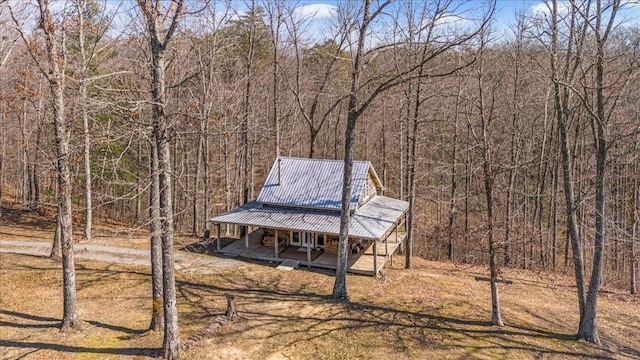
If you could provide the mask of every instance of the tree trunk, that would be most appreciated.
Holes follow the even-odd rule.
[[[411,269],[413,266],[412,258],[413,258],[414,231],[415,207],[415,174],[417,143],[416,139],[418,127],[418,119],[414,118],[412,129],[412,135],[409,141],[411,145],[409,151],[410,153],[408,167],[408,186],[409,205],[407,221],[407,231],[405,251],[405,269]],[[419,90],[417,93],[419,97]]]
[[[586,310],[584,318],[580,323],[578,338],[597,344],[601,344],[597,329],[597,300],[602,278],[602,272],[604,252],[605,232],[605,184],[608,138],[607,130],[608,119],[605,113],[605,89],[604,72],[605,61],[604,57],[605,47],[608,36],[608,30],[602,33],[602,23],[603,11],[601,0],[597,0],[595,18],[595,42],[597,53],[595,66],[596,74],[596,108],[594,121],[596,125],[596,178],[595,189],[596,193],[595,202],[595,228],[594,249],[590,282],[586,302]],[[620,2],[616,0],[612,5],[607,29],[611,28]]]
[[[27,122],[27,113],[26,109],[27,99],[23,98],[22,101],[22,106],[20,119],[21,121],[21,158],[22,162],[21,193],[22,201],[23,205],[27,205],[29,200],[30,200],[28,195],[29,189],[28,180],[30,176],[29,171],[28,146],[27,135],[27,128],[26,130]],[[27,86],[27,77],[24,77],[23,82],[23,86],[26,90]]]
[[[92,239],[92,195],[91,172],[90,156],[91,142],[87,104],[88,100],[87,91],[87,71],[89,66],[85,46],[85,21],[84,17],[86,5],[84,0],[81,0],[76,3],[78,19],[78,23],[79,49],[81,57],[81,78],[79,82],[79,87],[81,114],[83,121],[83,132],[84,146],[83,151],[85,186],[85,217],[84,238],[88,240]]]
[[[510,154],[510,165],[508,173],[508,178],[507,191],[505,203],[505,222],[504,245],[504,266],[510,266],[511,262],[510,253],[511,237],[513,202],[513,197],[516,173],[517,156],[516,139],[516,130],[518,127],[518,112],[515,108],[512,117],[512,126]]]
[[[164,108],[165,104],[165,62],[163,50],[159,49],[159,44],[152,44],[153,98],[153,127],[158,154],[159,186],[160,191],[159,196],[162,239],[162,264],[163,286],[164,324],[163,358],[168,359],[179,359],[178,319],[175,286],[173,236],[174,234],[171,166],[169,135]]]
[[[449,210],[448,233],[449,240],[448,249],[448,260],[454,262],[455,260],[454,231],[454,223],[456,215],[456,190],[457,184],[456,177],[458,141],[458,127],[459,105],[461,95],[461,88],[456,99],[456,105],[454,119],[453,149],[451,163],[451,174],[450,193]]]
[[[598,146],[596,156],[597,167],[596,182],[595,229],[594,251],[592,263],[592,270],[586,302],[585,314],[583,319],[580,323],[578,338],[583,339],[596,344],[600,344],[597,328],[596,316],[597,312],[597,299],[602,278],[602,268],[604,244],[605,200],[604,190],[605,172],[607,149],[606,150],[607,142],[605,136],[605,130],[602,121],[597,121],[598,127]],[[601,96],[598,96],[598,104],[602,100]],[[601,114],[604,115],[604,109]]]
[[[209,164],[210,158],[209,135],[208,137],[209,127],[209,123],[208,118],[205,123],[204,130],[204,160],[203,164],[204,176],[203,192],[204,196],[203,212],[205,227],[205,229],[208,229],[208,221],[210,214],[210,198],[211,194],[210,183],[210,169]]]
[[[57,260],[61,259],[61,231],[60,214],[59,205],[58,207],[56,217],[56,223],[54,233],[54,237],[51,250],[49,257],[53,259]]]
[[[157,145],[154,138],[151,139],[151,174],[150,178],[151,182],[149,203],[150,217],[151,272],[152,276],[152,309],[149,330],[156,331],[160,330],[163,325],[163,318],[162,314],[163,310],[163,277],[162,266],[163,262],[162,253],[162,233],[160,213],[159,186],[159,169]]]
[[[493,111],[495,104],[493,100],[488,106],[485,106],[485,97],[484,88],[485,84],[483,50],[485,44],[483,39],[480,56],[481,57],[478,72],[478,91],[479,101],[478,108],[481,126],[482,137],[479,140],[483,158],[482,165],[484,176],[484,187],[486,200],[487,220],[487,228],[489,255],[491,295],[492,299],[492,316],[491,325],[504,326],[501,318],[498,285],[497,287],[498,273],[496,258],[496,254],[494,222],[494,199],[493,186],[495,173],[492,167],[492,158],[491,147],[489,139],[490,126],[492,121]]]
[[[242,174],[243,194],[242,203],[245,204],[249,202],[251,182],[251,155],[249,135],[251,126],[250,121],[251,99],[251,95],[253,76],[253,65],[256,40],[256,23],[255,14],[248,20],[250,21],[249,28],[247,53],[245,55],[246,60],[245,69],[245,84],[243,104],[243,116],[241,125],[242,141],[242,156],[243,176]],[[255,0],[252,0],[250,11],[255,11]]]
[[[174,252],[174,229],[172,180],[171,176],[172,170],[170,151],[170,128],[166,114],[165,70],[166,66],[165,53],[182,15],[184,1],[178,0],[171,3],[165,14],[160,14],[151,0],[138,0],[138,5],[145,18],[151,54],[151,81],[153,132],[157,148],[160,221],[162,244],[163,309],[164,319],[163,358],[172,360],[180,358],[179,345],[178,318],[175,283]],[[159,23],[158,18],[166,18],[171,20]]]
[[[558,225],[557,206],[557,199],[559,178],[558,175],[559,169],[557,155],[557,148],[553,157],[552,192],[551,204],[552,210],[552,269],[555,271],[557,267],[557,249],[558,245],[557,240],[558,233],[557,229]]]
[[[280,83],[279,68],[280,33],[283,22],[283,10],[284,3],[277,0],[267,4],[267,10],[269,17],[271,34],[272,56],[272,85],[271,83],[272,97],[272,121],[275,133],[275,149],[274,154],[276,159],[280,156],[281,148],[280,112],[279,106],[280,104],[280,98],[279,85]]]
[[[349,99],[349,107],[347,119],[347,126],[345,136],[345,143],[344,166],[341,211],[340,221],[339,244],[336,274],[336,279],[334,284],[332,296],[334,300],[341,301],[349,301],[348,293],[346,283],[346,275],[347,269],[349,228],[351,205],[352,173],[353,161],[353,146],[355,135],[355,128],[357,117],[356,111],[357,99],[356,91],[359,78],[359,71],[355,70],[352,75],[352,94]]]
[[[193,187],[192,206],[192,227],[191,231],[193,235],[198,235],[198,222],[200,216],[198,210],[198,204],[200,184],[200,178],[202,175],[201,167],[202,168],[204,148],[204,140],[205,124],[207,120],[204,116],[200,120],[200,126],[198,136],[198,144],[196,158],[196,167],[195,171]]]
[[[569,91],[561,88],[559,76],[558,61],[559,52],[558,41],[558,5],[557,0],[553,0],[552,5],[552,29],[551,33],[552,39],[551,67],[554,92],[555,113],[560,135],[560,145],[564,187],[567,230],[572,247],[577,296],[580,314],[580,320],[584,318],[586,303],[586,298],[584,282],[584,258],[581,241],[577,231],[577,223],[576,214],[577,204],[574,198],[574,182],[572,168],[572,157],[570,151],[568,132],[569,102]]]
[[[496,258],[496,252],[494,236],[494,228],[493,224],[494,220],[493,209],[493,186],[492,171],[489,162],[485,160],[483,167],[485,174],[485,192],[487,204],[487,220],[488,232],[489,254],[491,285],[492,309],[492,317],[491,324],[498,326],[505,326],[501,318],[500,308],[499,293],[497,284],[498,274]]]
[[[62,254],[63,284],[63,317],[60,330],[64,332],[71,328],[80,328],[80,319],[77,304],[72,232],[72,226],[71,175],[69,167],[70,141],[70,134],[65,113],[64,85],[64,67],[66,63],[63,51],[57,42],[54,23],[49,8],[48,0],[39,0],[40,22],[44,37],[47,53],[47,64],[50,70],[45,75],[49,83],[52,98],[53,118],[55,133],[57,161],[58,213],[60,224],[60,238]]]
[[[634,166],[635,171],[633,172],[635,177],[633,191],[633,199],[632,218],[633,220],[631,236],[631,253],[630,286],[630,294],[637,294],[637,275],[638,261],[636,258],[636,244],[638,235],[639,219],[638,209],[639,207],[639,197],[640,188],[639,186],[637,160]]]
[[[540,153],[536,176],[536,188],[533,220],[536,226],[536,232],[538,237],[539,255],[540,266],[546,271],[547,267],[545,255],[543,229],[542,223],[544,206],[544,201],[543,196],[546,180],[547,165],[545,155],[547,139],[547,115],[545,111],[543,128],[544,130],[542,135],[543,139],[540,148]],[[533,253],[531,259],[533,262]]]
[[[346,280],[348,249],[349,226],[351,211],[352,170],[353,166],[353,147],[355,140],[355,134],[356,122],[360,114],[358,107],[358,90],[360,85],[361,67],[361,62],[364,55],[366,33],[368,24],[370,20],[369,8],[370,10],[371,0],[365,0],[363,18],[361,26],[359,30],[357,48],[352,66],[350,95],[348,102],[347,121],[345,135],[344,166],[339,238],[338,255],[336,273],[336,279],[334,284],[332,298],[337,301],[349,301]]]
[[[0,109],[0,170],[0,216],[2,216],[3,211],[2,206],[4,178],[5,173],[6,141],[7,137],[6,136],[6,129],[4,125],[5,117],[5,109],[3,105]]]
[[[81,104],[83,123],[84,147],[83,152],[84,160],[85,190],[85,217],[84,238],[91,241],[92,235],[92,219],[93,215],[92,210],[92,189],[91,178],[90,147],[91,145],[88,113],[87,108],[87,87],[86,80],[83,79],[80,83]]]
[[[465,154],[465,194],[464,198],[465,208],[465,220],[464,224],[465,228],[464,242],[463,259],[463,263],[467,263],[468,257],[468,246],[470,235],[469,206],[469,202],[471,186],[472,174],[471,170],[472,152],[472,147],[468,145]],[[469,139],[471,135],[471,125],[469,122],[467,125],[467,131],[466,138]]]
[[[237,316],[237,314],[235,302],[235,297],[233,296],[227,296],[227,307],[226,314],[225,314],[228,320],[234,320]]]

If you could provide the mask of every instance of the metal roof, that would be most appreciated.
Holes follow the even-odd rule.
[[[242,206],[213,218],[209,219],[210,222],[253,226],[331,234],[338,235],[340,226],[340,213],[335,211],[324,211],[286,207],[263,205],[257,201],[253,201]],[[375,196],[351,216],[348,236],[366,239],[380,239],[389,231],[400,217],[408,208],[408,202],[382,196]]]
[[[343,181],[344,160],[332,160],[284,157],[279,157],[274,163],[259,195],[255,201],[261,203],[321,209],[340,210],[341,206]],[[368,178],[371,165],[370,161],[353,161],[351,200],[351,209],[357,209],[359,195]]]

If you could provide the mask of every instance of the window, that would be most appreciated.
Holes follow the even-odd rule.
[[[291,233],[292,235],[291,239],[291,243],[295,245],[300,245],[300,233],[296,231],[292,231]]]

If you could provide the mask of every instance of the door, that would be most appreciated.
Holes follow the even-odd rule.
[[[301,246],[304,247],[311,247],[311,248],[315,247],[315,234],[313,233],[308,233],[305,232],[301,233]]]

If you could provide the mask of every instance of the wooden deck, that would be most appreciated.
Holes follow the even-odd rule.
[[[352,273],[372,276],[376,275],[385,265],[389,261],[393,261],[393,255],[401,245],[406,235],[404,232],[392,232],[385,241],[375,241],[375,248],[377,255],[375,259],[375,271],[374,268],[373,243],[366,248],[364,252],[355,254],[349,254],[348,261],[348,272]],[[279,248],[279,254],[276,256],[274,247],[261,246],[262,231],[260,229],[249,233],[247,244],[244,237],[233,242],[220,250],[224,255],[239,256],[247,258],[280,263],[291,256],[287,257],[287,254],[291,254],[291,248],[296,249],[298,246],[289,246],[285,249]],[[337,255],[329,254],[323,252],[310,262],[306,260],[306,252],[301,252],[304,260],[300,260],[300,256],[296,252],[295,257],[299,262],[300,266],[320,268],[335,270],[337,262]]]

